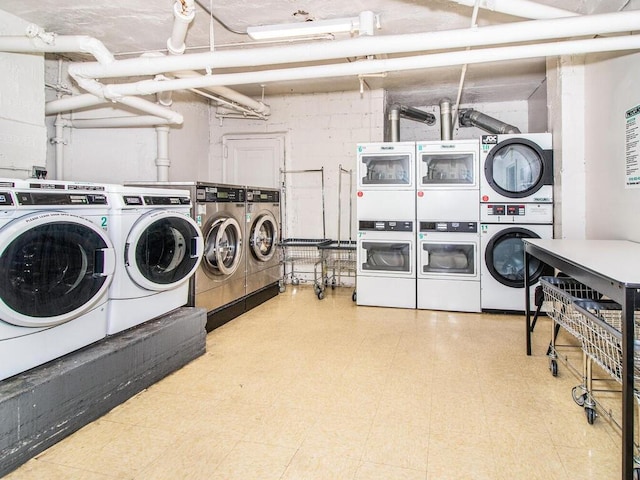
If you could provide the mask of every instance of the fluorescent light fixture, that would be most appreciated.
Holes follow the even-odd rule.
[[[360,24],[362,19],[369,20],[373,22],[377,21],[377,16],[370,12],[362,12],[359,17],[299,22],[295,23],[271,25],[257,26],[247,28],[247,34],[254,40],[268,40],[297,37],[314,36],[335,33],[353,33],[361,30]],[[368,30],[374,31],[372,25]]]

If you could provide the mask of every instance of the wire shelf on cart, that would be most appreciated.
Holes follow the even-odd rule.
[[[288,238],[281,241],[280,245],[282,249],[283,267],[283,278],[281,287],[281,291],[284,291],[284,286],[289,277],[292,284],[297,286],[300,282],[300,277],[296,275],[296,266],[303,265],[313,265],[314,285],[317,290],[322,283],[322,258],[319,246],[331,243],[331,239],[316,239]],[[288,271],[287,266],[291,269]]]
[[[574,303],[576,312],[580,315],[583,326],[583,348],[588,356],[615,380],[622,384],[622,307],[617,303],[610,300],[576,300]],[[640,341],[637,336],[640,331],[640,310],[635,310],[634,315],[635,326],[634,357],[634,377],[640,386]]]
[[[324,286],[331,285],[332,289],[343,284],[342,277],[356,277],[356,241],[334,241],[318,247],[321,253],[323,269]],[[323,299],[323,290],[317,293],[319,299]],[[355,288],[351,300],[356,301],[356,293]]]

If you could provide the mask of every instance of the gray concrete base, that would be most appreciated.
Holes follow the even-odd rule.
[[[126,400],[204,353],[206,338],[206,310],[197,308],[181,308],[169,314],[113,336],[51,362],[0,382],[0,478],[58,441],[103,415]]]

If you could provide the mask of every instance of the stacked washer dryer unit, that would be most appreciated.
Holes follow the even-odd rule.
[[[416,308],[415,237],[415,142],[395,142],[362,144],[357,145],[357,194],[356,203],[358,227],[357,244],[357,305],[409,308]]]
[[[480,284],[479,187],[479,140],[418,141],[417,146],[416,213],[417,217],[417,309],[427,309],[476,312],[481,312],[480,298],[481,288]]]
[[[530,263],[528,272],[524,272],[524,255],[523,238],[553,238],[553,163],[552,136],[549,132],[528,134],[484,135],[481,140],[481,167],[483,173],[480,186],[481,246],[482,259],[481,272],[481,283],[482,287],[481,304],[483,310],[512,311],[522,312],[525,308],[524,285],[525,273],[533,286],[540,276],[551,272],[547,266],[535,260]]]
[[[247,309],[273,296],[278,293],[278,286],[282,276],[282,269],[278,252],[278,245],[280,234],[281,213],[280,208],[280,190],[255,187],[247,187],[246,213],[248,245],[248,253],[246,253],[247,291],[247,301],[251,303]]]
[[[108,290],[114,276],[116,257],[113,244],[106,231],[109,223],[109,204],[102,185],[22,180],[0,179],[0,302],[0,380],[10,377],[84,347],[106,337]]]
[[[191,204],[189,190],[151,189],[136,187],[127,187],[112,185],[107,188],[112,207],[110,213],[111,236],[118,256],[116,269],[109,295],[109,309],[107,333],[113,334],[138,325],[187,304],[188,300],[189,279],[197,269],[203,256],[203,239],[197,224],[190,218]]]
[[[218,319],[224,309],[225,321],[245,311],[245,307],[237,302],[246,296],[245,235],[245,207],[246,187],[205,182],[156,182],[152,183],[132,182],[129,186],[188,190],[192,200],[190,215],[195,221],[202,233],[204,244],[204,255],[201,263],[189,285],[189,305],[206,309],[208,313],[207,331],[210,331],[224,322]]]

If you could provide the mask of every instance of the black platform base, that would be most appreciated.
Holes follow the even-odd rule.
[[[208,313],[207,318],[206,331],[210,332],[219,327],[225,324],[244,313],[252,309],[279,294],[279,284],[275,283],[220,308],[212,311]]]
[[[106,413],[126,400],[204,353],[206,338],[205,326],[206,310],[195,308],[181,308],[167,315],[105,339],[76,352],[0,382],[0,478],[65,437]]]

